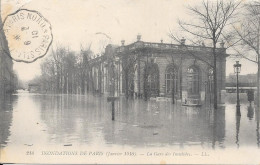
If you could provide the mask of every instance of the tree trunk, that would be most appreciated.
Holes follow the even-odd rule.
[[[91,88],[93,95],[95,95],[95,86],[93,76],[93,71],[91,67],[90,72],[90,76],[91,86],[92,90]]]
[[[88,94],[90,87],[90,81],[89,83],[90,79],[89,72],[87,69],[86,76],[86,90]]]
[[[55,76],[55,83],[54,81],[55,87],[55,94],[59,93],[58,92],[59,82],[59,77],[57,76]]]
[[[60,91],[59,91],[62,95],[63,91],[63,71],[62,66],[61,64],[61,69],[60,82]]]
[[[81,77],[81,92],[84,96],[85,92],[85,80],[84,76],[85,78],[84,73]]]
[[[175,88],[174,75],[172,75],[173,82],[172,85],[172,104],[175,104]]]
[[[257,61],[258,66],[256,67],[258,67],[257,76],[257,106],[258,110],[260,106],[259,103],[260,105],[260,88],[259,90],[260,86],[260,83],[259,85],[260,81],[259,82],[260,74],[260,56],[258,52],[258,63]]]
[[[129,96],[128,92],[129,84],[128,79],[128,75],[126,72],[125,77],[125,96],[127,100]]]
[[[102,72],[101,72],[101,64],[99,64],[100,66],[99,66],[99,70],[98,70],[98,92],[100,97],[102,92],[101,89],[102,88],[102,83],[101,82],[103,81],[101,80],[102,76],[101,76]],[[113,77],[116,77],[113,75]],[[115,91],[115,88],[114,88]],[[114,81],[116,81],[114,80]],[[114,74],[114,73],[113,74]],[[114,93],[115,93],[115,92]]]
[[[257,41],[257,51],[256,49],[257,53],[257,61],[258,59],[257,64],[258,64],[257,67],[257,99],[256,97],[257,103],[257,107],[259,110],[260,98],[260,88],[259,90],[260,86],[259,88],[260,84],[259,85],[260,81],[259,83],[260,73],[260,59],[259,46],[260,42],[259,40],[260,34],[260,30],[258,26]]]
[[[144,100],[147,101],[148,99],[148,78],[147,67],[144,72],[145,72],[144,75],[144,91],[143,89]]]
[[[180,72],[180,95],[181,103],[183,99],[182,98],[182,67],[183,59],[181,55],[181,59]]]
[[[216,47],[216,43],[217,42],[213,41],[213,53],[214,59],[213,57],[214,62],[213,69],[213,73],[214,81],[213,79],[214,87],[214,109],[217,109],[217,105],[218,103],[217,98],[218,94],[217,83],[217,60]]]

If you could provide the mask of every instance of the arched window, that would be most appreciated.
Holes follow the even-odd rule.
[[[148,86],[149,84],[151,94],[155,94],[155,96],[158,92],[159,74],[158,67],[155,63],[154,65],[150,67],[150,74],[148,76]]]
[[[175,70],[173,66],[168,66],[170,67],[167,67],[165,74],[165,90],[166,94],[172,94],[172,92],[176,93],[178,89],[178,85],[176,69]]]
[[[193,65],[194,66],[189,67],[187,71],[188,85],[188,94],[191,96],[195,96],[199,94],[199,71],[197,67]]]
[[[150,96],[158,96],[159,94],[159,69],[157,64],[153,63],[152,64],[148,64],[148,66],[145,70],[145,74],[144,79],[145,79],[144,83],[144,87],[145,91]]]

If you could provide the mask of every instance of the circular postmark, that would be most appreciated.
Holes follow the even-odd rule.
[[[46,54],[52,42],[53,38],[51,29],[51,25],[39,12],[25,9],[20,9],[14,13],[7,16],[3,24],[3,28],[8,44],[9,51],[12,59],[18,62],[24,62],[28,63],[33,62],[42,57]]]

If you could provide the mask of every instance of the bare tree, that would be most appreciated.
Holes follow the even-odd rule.
[[[81,86],[81,92],[83,93],[87,92],[86,91],[85,87],[86,88],[85,84],[86,82],[89,83],[91,81],[88,73],[90,69],[89,62],[90,59],[93,53],[92,53],[90,49],[91,45],[91,44],[85,47],[82,45],[80,46],[81,48],[80,54],[78,58],[78,63],[77,61],[78,65],[80,78]],[[88,88],[88,85],[87,86]]]
[[[217,48],[217,44],[221,39],[223,33],[230,24],[234,18],[235,12],[239,6],[241,2],[236,2],[238,3],[232,1],[226,2],[223,0],[211,1],[207,0],[202,2],[200,6],[193,7],[189,6],[187,8],[193,18],[193,21],[185,22],[179,20],[179,25],[182,31],[188,33],[191,37],[190,41],[196,42],[200,40],[211,43],[213,47],[212,50],[212,54],[213,60],[208,64],[213,67],[214,87],[214,109],[217,109],[217,102],[218,104],[217,97],[218,93],[217,88],[217,59],[218,54],[216,50]],[[180,38],[172,33],[169,35],[175,40],[181,44]],[[209,63],[202,59],[201,59],[196,56],[196,58],[204,62]]]
[[[241,57],[250,61],[254,63],[258,66],[257,79],[257,107],[259,107],[260,105],[260,91],[259,87],[260,83],[260,34],[260,3],[255,1],[243,5],[244,9],[243,16],[244,17],[239,24],[234,24],[233,27],[235,34],[233,38],[232,39],[234,43],[232,47],[235,52]]]
[[[129,91],[130,91],[134,90],[132,88],[132,84],[134,80],[134,73],[136,69],[135,64],[138,58],[135,54],[135,56],[129,56],[125,54],[122,57],[122,61],[123,65],[122,66],[122,70],[124,78],[125,84],[125,96],[127,100],[129,97]]]

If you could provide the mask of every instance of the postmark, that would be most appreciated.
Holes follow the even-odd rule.
[[[38,12],[36,11],[24,9],[20,9],[14,13],[7,16],[3,24],[3,28],[8,44],[10,54],[8,53],[12,59],[18,62],[22,62],[29,63],[33,62],[42,57],[47,53],[53,39],[51,24]]]

